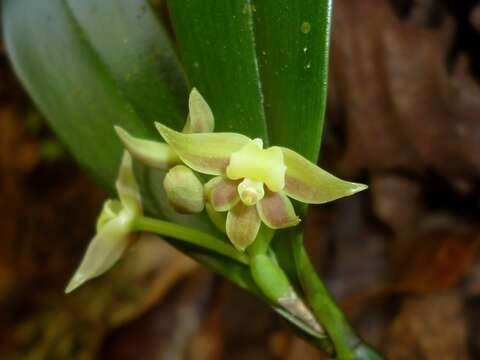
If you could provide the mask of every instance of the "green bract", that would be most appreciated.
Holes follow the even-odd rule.
[[[97,223],[97,233],[92,240],[89,245],[82,261],[66,288],[66,292],[68,293],[74,290],[85,282],[102,274],[111,268],[121,257],[132,242],[134,241],[137,234],[132,233],[135,219],[142,214],[142,205],[139,190],[132,171],[132,163],[130,155],[125,151],[120,167],[118,178],[116,183],[116,187],[120,201],[116,200],[107,200],[99,217]]]

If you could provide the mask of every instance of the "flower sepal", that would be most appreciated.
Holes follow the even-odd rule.
[[[97,221],[97,233],[91,241],[81,262],[66,288],[65,292],[70,293],[87,281],[101,275],[111,268],[122,256],[131,244],[136,241],[138,234],[134,232],[134,224],[137,217],[142,215],[142,208],[139,190],[132,171],[132,161],[128,152],[125,152],[122,159],[116,185],[118,195],[120,200],[107,200],[105,203]]]

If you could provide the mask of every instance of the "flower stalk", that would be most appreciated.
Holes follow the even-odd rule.
[[[142,216],[136,219],[134,226],[137,231],[144,231],[186,242],[193,245],[209,250],[213,252],[230,258],[245,265],[249,265],[249,259],[247,254],[238,251],[231,245],[211,235],[198,230],[173,223],[148,217]]]
[[[316,271],[305,249],[303,239],[303,235],[301,231],[292,231],[292,248],[297,274],[308,303],[316,318],[324,327],[335,348],[335,358],[343,360],[379,360],[384,359],[374,349],[364,342],[353,330]]]

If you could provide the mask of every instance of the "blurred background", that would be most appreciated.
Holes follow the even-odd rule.
[[[334,0],[334,6],[328,111],[320,165],[343,177],[368,183],[371,190],[331,205],[312,207],[306,223],[309,249],[328,285],[359,332],[392,359],[480,359],[480,264],[478,260],[480,193],[480,3],[472,0]],[[322,359],[321,354],[293,334],[290,328],[264,304],[199,266],[160,241],[143,241],[116,269],[67,296],[62,292],[94,231],[93,224],[106,194],[78,168],[16,80],[0,41],[0,359],[16,359]]]

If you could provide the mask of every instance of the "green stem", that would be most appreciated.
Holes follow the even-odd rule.
[[[204,248],[233,259],[245,265],[249,265],[249,257],[245,254],[238,251],[232,246],[225,242],[211,235],[192,228],[185,227],[181,225],[144,216],[139,216],[135,222],[135,229],[139,231],[145,231],[180,240],[196,246]]]
[[[306,296],[309,304],[316,318],[325,328],[330,338],[334,345],[337,359],[345,360],[372,359],[382,359],[382,357],[373,349],[363,342],[354,332],[317,273],[308,255],[304,246],[302,232],[298,231],[293,240],[293,253],[299,279]]]
[[[263,254],[266,254],[268,251],[270,243],[275,233],[275,231],[271,229],[264,225],[261,225],[259,232],[255,240],[247,249],[248,254],[251,256]]]

